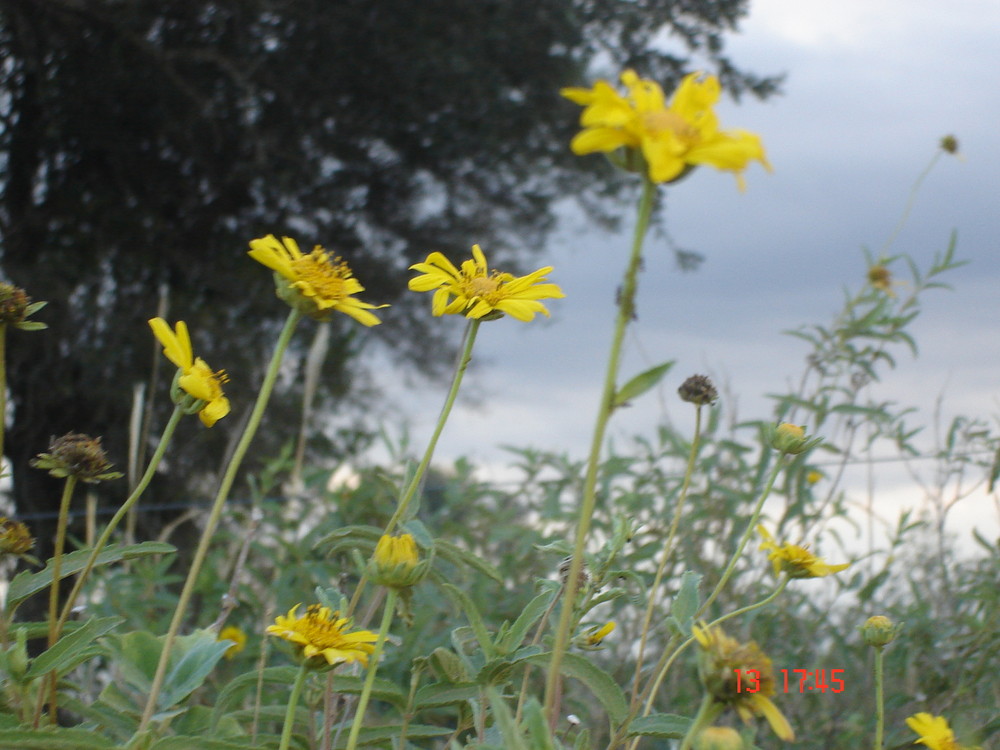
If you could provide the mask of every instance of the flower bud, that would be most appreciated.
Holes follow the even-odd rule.
[[[767,440],[774,449],[786,454],[797,455],[817,445],[821,442],[820,438],[809,439],[806,435],[803,427],[784,422],[775,426],[771,425],[767,429]]]
[[[615,630],[617,624],[613,621],[609,621],[602,625],[593,627],[586,630],[574,639],[574,643],[578,646],[586,650],[595,650],[600,648],[602,642],[609,634]]]
[[[695,375],[686,379],[678,389],[678,393],[681,399],[687,402],[699,405],[708,405],[714,403],[718,398],[718,391],[708,377],[701,375]]]
[[[868,645],[880,649],[894,640],[898,634],[902,626],[901,624],[895,624],[887,617],[879,615],[870,617],[864,624],[861,629],[864,641]]]
[[[700,732],[695,743],[696,750],[743,750],[744,746],[743,740],[735,729],[728,727],[708,727]]]
[[[948,153],[953,155],[958,152],[958,142],[955,136],[950,134],[941,138],[939,145],[941,149]]]
[[[30,298],[24,290],[16,286],[0,282],[0,325],[9,325],[24,330],[35,330],[47,328],[44,323],[25,320],[43,307],[48,303],[44,302],[32,303]]]
[[[378,542],[368,567],[368,574],[374,582],[392,588],[407,588],[416,584],[425,576],[429,567],[429,560],[421,561],[414,538],[409,533],[398,536],[383,535]]]

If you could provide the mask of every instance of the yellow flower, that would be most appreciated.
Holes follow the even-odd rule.
[[[810,552],[807,548],[792,544],[778,545],[763,525],[758,525],[757,530],[764,539],[759,548],[769,552],[768,559],[772,561],[775,574],[784,571],[792,578],[809,578],[824,577],[843,570],[849,567],[850,563],[844,564],[830,565]]]
[[[280,241],[273,235],[251,240],[249,255],[276,273],[277,296],[316,320],[326,320],[333,311],[343,312],[365,326],[374,326],[382,322],[368,310],[383,308],[387,305],[375,306],[352,297],[365,289],[353,275],[347,264],[338,257],[333,257],[318,244],[310,254],[303,254],[294,238],[283,237]]]
[[[232,641],[232,645],[225,651],[224,656],[228,661],[244,650],[248,639],[246,634],[240,628],[233,626],[227,626],[220,631],[217,640],[222,641],[226,640]]]
[[[741,190],[745,187],[741,173],[751,161],[757,161],[770,170],[760,138],[754,134],[740,130],[722,131],[712,108],[720,98],[720,84],[715,76],[692,73],[683,79],[667,106],[663,89],[654,81],[639,78],[633,70],[625,70],[620,78],[629,93],[623,97],[606,81],[598,81],[592,89],[566,88],[561,91],[563,96],[585,107],[579,120],[584,129],[571,141],[571,149],[578,155],[629,149],[642,155],[647,165],[649,179],[656,183],[675,182],[696,166],[708,165],[735,173]]]
[[[425,261],[409,267],[423,274],[409,280],[409,289],[418,292],[434,291],[432,306],[433,315],[462,314],[471,319],[492,318],[504,313],[523,321],[531,321],[538,312],[548,316],[548,311],[539,300],[565,296],[557,284],[542,283],[553,268],[548,266],[522,277],[489,269],[484,253],[478,244],[472,247],[473,259],[464,261],[458,270],[441,252],[432,252]]]
[[[230,405],[222,390],[222,385],[229,381],[224,370],[213,371],[203,359],[194,357],[187,327],[185,321],[178,321],[172,331],[164,319],[157,317],[148,321],[155,336],[164,348],[164,355],[179,369],[179,376],[176,381],[181,390],[195,400],[194,408],[205,426],[211,427],[230,412]]]
[[[961,745],[957,743],[946,719],[940,716],[934,716],[925,712],[920,712],[906,719],[907,724],[919,737],[915,742],[924,745],[932,750],[963,750]]]
[[[824,478],[824,474],[818,470],[813,469],[808,472],[806,476],[806,482],[810,485],[814,485],[819,482]]]
[[[703,684],[716,703],[734,708],[746,724],[755,716],[763,716],[780,739],[787,741],[794,741],[794,733],[786,718],[769,698],[775,694],[775,681],[771,662],[753,641],[743,644],[725,635],[721,628],[695,625],[692,633],[702,649],[699,658],[699,673]],[[755,681],[755,691],[743,690],[735,671],[739,669],[745,683],[750,675]]]
[[[374,642],[378,639],[376,634],[366,630],[346,632],[351,623],[350,619],[338,617],[340,613],[318,604],[310,605],[303,616],[296,615],[299,603],[284,616],[278,616],[274,625],[268,627],[265,632],[295,644],[301,658],[314,667],[322,666],[321,661],[331,666],[343,663],[359,662],[366,667],[368,663],[368,657],[374,650]]]

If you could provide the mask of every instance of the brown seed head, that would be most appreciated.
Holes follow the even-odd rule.
[[[718,391],[708,377],[703,375],[693,375],[685,380],[679,388],[678,392],[682,400],[699,405],[706,405],[714,403],[718,398]]]

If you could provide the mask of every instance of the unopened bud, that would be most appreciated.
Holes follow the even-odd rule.
[[[895,624],[887,617],[879,615],[870,617],[864,624],[861,629],[864,640],[867,645],[881,649],[895,639],[902,625]]]

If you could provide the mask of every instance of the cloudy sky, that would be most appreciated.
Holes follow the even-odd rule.
[[[763,103],[752,100],[720,107],[722,125],[755,131],[763,137],[774,172],[769,175],[755,165],[747,174],[748,191],[740,194],[731,175],[703,169],[668,191],[667,225],[676,244],[707,256],[699,272],[681,274],[663,240],[650,236],[638,304],[639,321],[629,336],[624,374],[670,359],[678,361],[660,394],[651,394],[614,422],[611,434],[621,447],[636,433],[650,433],[665,416],[682,425],[689,411],[673,395],[685,375],[705,372],[737,396],[741,419],[767,418],[771,407],[764,394],[780,389],[802,374],[805,344],[780,332],[809,323],[828,323],[841,304],[844,286],[856,288],[865,271],[863,246],[878,254],[898,223],[912,186],[946,133],[958,136],[962,158],[941,158],[923,184],[909,220],[891,250],[911,253],[924,268],[946,245],[953,229],[958,231],[958,255],[970,263],[949,277],[955,290],[929,293],[914,330],[921,350],[917,360],[904,355],[874,393],[918,408],[929,424],[939,395],[945,415],[964,414],[990,419],[1000,412],[998,334],[1000,271],[997,200],[1000,195],[1000,103],[996,73],[1000,68],[1000,4],[992,0],[752,0],[750,14],[727,48],[738,65],[759,73],[787,73],[784,95]],[[625,263],[631,217],[622,236],[605,234],[576,214],[569,214],[541,257],[568,297],[551,303],[552,319],[525,324],[507,318],[482,327],[469,384],[476,396],[457,407],[439,447],[440,460],[465,455],[500,475],[505,456],[499,445],[509,444],[585,454],[597,404],[612,323],[614,291]],[[408,392],[402,401],[416,445],[430,433],[445,387],[433,385]],[[878,491],[890,508],[913,503],[919,496],[901,472],[880,472]],[[956,517],[984,519],[979,528],[990,538],[998,531],[995,504],[982,497],[972,500]]]

